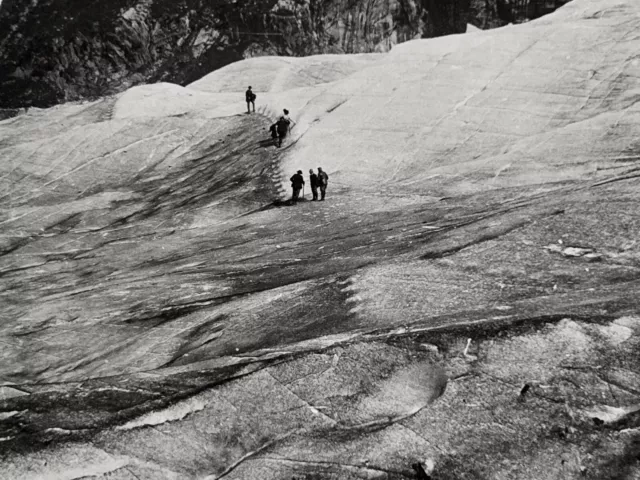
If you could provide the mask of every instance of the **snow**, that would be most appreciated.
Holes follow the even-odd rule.
[[[142,416],[123,425],[116,427],[116,430],[129,430],[142,427],[158,425],[182,419],[188,415],[202,410],[206,407],[206,403],[196,398],[197,399],[191,399],[162,411],[151,412]]]
[[[640,9],[628,2],[623,6],[628,14],[617,17],[619,23],[628,22],[621,35],[619,25],[611,20],[602,28],[594,28],[592,20],[578,14],[580,5],[588,13],[595,3],[606,8],[609,2],[583,0],[575,2],[572,15],[559,13],[545,20],[480,35],[466,35],[408,42],[395,47],[383,60],[340,81],[313,99],[314,103],[327,102],[329,95],[341,97],[345,102],[312,126],[290,152],[285,171],[322,165],[336,181],[356,187],[374,182],[389,183],[401,190],[439,190],[445,195],[453,177],[459,193],[460,177],[467,182],[470,190],[535,183],[549,179],[580,178],[612,165],[622,149],[634,141],[634,126],[639,120],[640,106],[633,99],[638,87],[638,60],[634,57],[640,42],[628,35],[640,22]],[[558,26],[553,18],[564,20]]]
[[[229,92],[235,92],[244,93],[249,84],[257,94],[264,92],[280,92],[327,83],[341,79],[379,61],[385,55],[377,54],[332,55],[326,54],[299,58],[295,57],[277,57],[271,56],[257,57],[234,63],[218,70],[189,85],[189,89],[212,93]]]

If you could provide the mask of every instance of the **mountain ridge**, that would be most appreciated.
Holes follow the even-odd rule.
[[[175,2],[160,0],[120,0],[109,4],[47,0],[25,4],[15,0],[5,0],[0,13],[0,108],[48,107],[62,102],[96,98],[126,90],[129,86],[162,81],[186,85],[219,68],[244,58],[267,55],[302,56],[321,53],[387,52],[393,45],[415,38],[437,36],[464,32],[471,18],[484,29],[506,24],[499,16],[496,1],[484,2],[465,0],[377,0],[373,2],[334,0],[278,0],[260,1],[252,0],[204,2],[200,0],[182,0]]]

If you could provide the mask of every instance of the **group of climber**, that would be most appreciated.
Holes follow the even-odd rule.
[[[312,194],[313,196],[312,201],[325,200],[326,191],[328,183],[328,177],[327,173],[323,171],[321,167],[318,167],[318,174],[314,173],[313,169],[309,169],[309,177]],[[270,126],[271,137],[279,148],[281,147],[283,139],[289,134],[294,123],[289,116],[289,110],[283,109],[284,115],[280,116],[277,122]],[[292,196],[291,203],[296,204],[304,187],[305,183],[301,170],[299,170],[290,179],[293,191]],[[250,85],[245,93],[245,97],[247,105],[247,113],[255,112],[255,102],[256,96]],[[320,191],[320,200],[318,197],[318,188]]]
[[[320,189],[321,196],[320,201],[324,201],[328,184],[328,177],[327,173],[323,171],[321,167],[318,167],[318,174],[314,173],[313,169],[309,169],[309,179],[313,197],[312,201],[318,201],[318,189]],[[299,170],[290,178],[292,189],[292,194],[291,203],[296,204],[299,199],[301,190],[303,190],[305,183],[301,170]]]
[[[273,125],[271,125],[269,130],[276,146],[281,147],[284,139],[290,132],[291,128],[296,123],[290,118],[288,109],[283,109],[284,116],[283,114]],[[245,93],[245,97],[247,105],[247,113],[255,112],[255,104],[256,94],[252,91],[252,87],[250,85]]]

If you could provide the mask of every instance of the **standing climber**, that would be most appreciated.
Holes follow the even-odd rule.
[[[269,130],[271,134],[271,138],[273,139],[275,145],[277,145],[278,134],[277,131],[277,123],[275,123],[270,126]]]
[[[309,170],[310,185],[312,192],[313,197],[312,201],[317,201],[318,199],[318,176],[314,173],[313,168]]]
[[[291,200],[294,205],[299,197],[300,191],[305,183],[302,175],[302,171],[298,170],[296,174],[293,175],[290,179],[292,187],[292,198]]]
[[[289,124],[284,117],[283,115],[278,121],[276,125],[278,136],[278,140],[279,142],[278,144],[279,148],[282,144],[282,141],[286,136],[288,132]]]
[[[247,113],[251,113],[250,105],[251,106],[253,106],[253,111],[255,114],[255,102],[256,96],[253,92],[251,87],[250,85],[245,93],[245,94],[247,106]]]
[[[321,193],[321,201],[324,201],[327,187],[328,183],[328,175],[323,171],[321,167],[318,167],[318,185],[320,189]]]
[[[289,115],[289,110],[285,108],[286,109],[283,109],[284,114],[284,118],[288,123],[288,132],[290,135],[291,129],[295,124]]]

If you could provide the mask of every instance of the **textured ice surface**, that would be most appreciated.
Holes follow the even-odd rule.
[[[607,432],[595,431],[588,411],[625,412],[610,419],[626,422],[640,389],[637,359],[640,247],[638,145],[640,6],[635,0],[575,0],[552,15],[524,25],[402,44],[387,54],[293,58],[260,57],[230,65],[187,87],[163,84],[143,86],[94,102],[37,110],[0,122],[0,450],[0,470],[10,478],[305,478],[412,478],[411,463],[434,459],[436,478],[573,478],[633,475],[633,422]],[[327,201],[285,206],[291,173],[321,166],[330,174]],[[285,107],[297,123],[281,151],[271,145],[266,129]],[[244,90],[251,84],[258,95],[256,115],[245,115]]]

